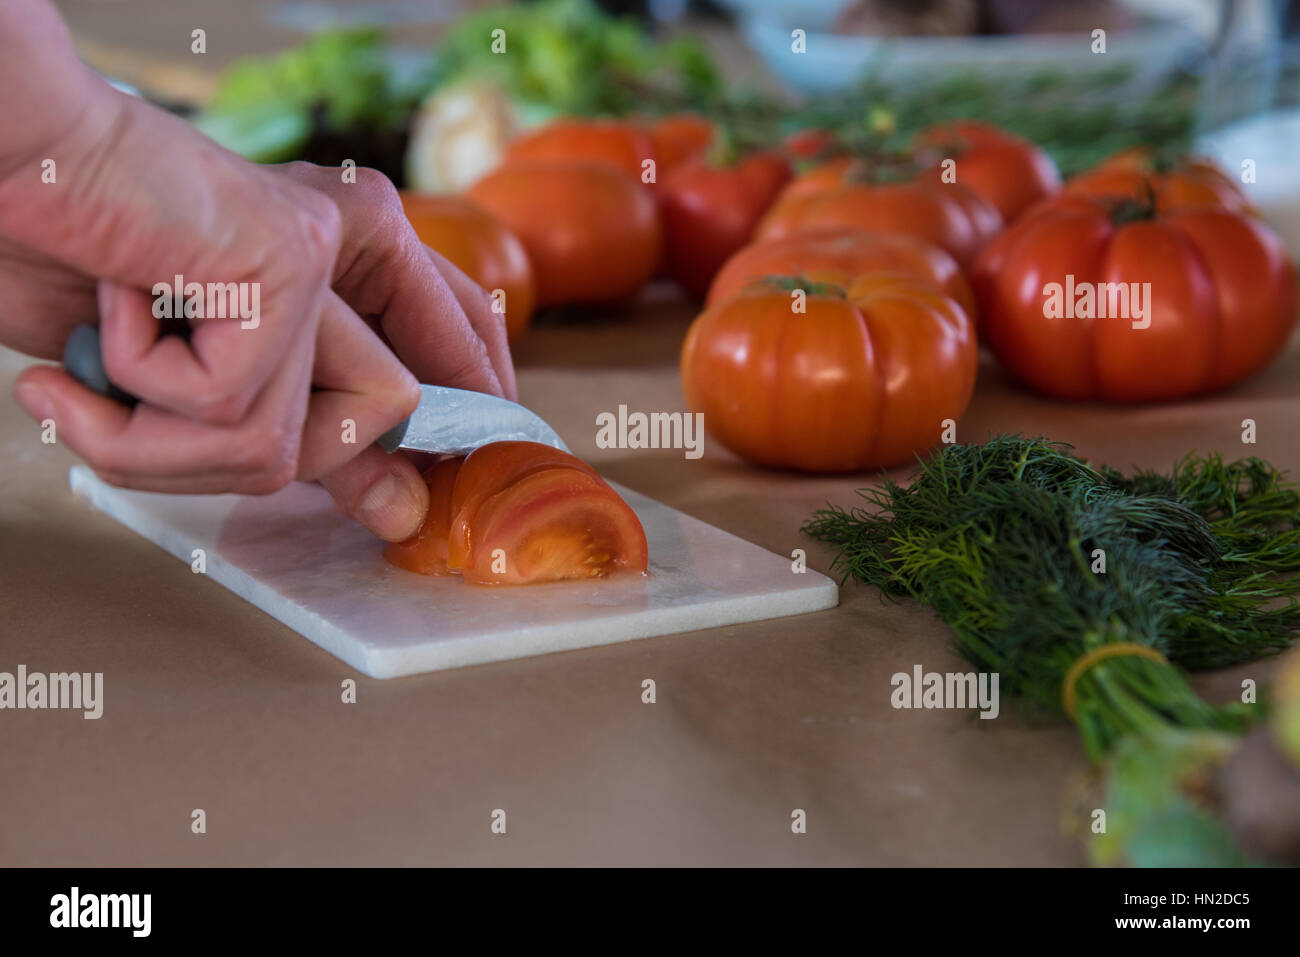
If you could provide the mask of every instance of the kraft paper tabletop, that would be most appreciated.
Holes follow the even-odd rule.
[[[104,714],[97,722],[70,711],[0,711],[0,865],[829,864],[1077,865],[1085,853],[1062,827],[1086,762],[1071,727],[1017,711],[1004,695],[1001,718],[980,722],[971,712],[892,710],[890,676],[919,664],[929,671],[969,670],[950,648],[948,629],[918,605],[883,605],[874,590],[848,584],[834,611],[389,681],[369,680],[150,543],[73,499],[66,486],[71,453],[47,444],[8,394],[25,357],[0,350],[0,670],[104,672]],[[640,304],[594,322],[538,328],[517,351],[522,399],[556,426],[573,448],[609,477],[779,553],[806,547],[811,567],[826,571],[829,553],[797,532],[811,510],[829,500],[845,504],[869,477],[814,478],[752,469],[711,443],[697,462],[676,451],[597,450],[595,416],[625,401],[633,410],[681,410],[675,357],[692,310],[654,289]],[[1099,462],[1164,468],[1188,450],[1261,455],[1300,474],[1300,342],[1260,377],[1214,398],[1140,408],[1061,404],[1021,393],[986,359],[974,403],[960,424],[960,440],[1004,431],[1044,432]],[[1219,701],[1237,693],[1242,677],[1268,680],[1274,661],[1198,678],[1198,689]],[[1244,418],[1257,421],[1258,445],[1240,444]],[[807,834],[790,833],[793,808],[807,811]],[[341,703],[341,682],[357,679],[357,703]],[[657,704],[641,703],[641,681],[657,682]],[[507,834],[491,833],[492,811],[507,811]],[[191,811],[206,812],[207,834],[191,834]]]

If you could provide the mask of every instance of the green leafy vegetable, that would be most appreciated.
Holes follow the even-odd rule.
[[[1056,70],[1035,71],[1019,75],[984,76],[971,72],[939,72],[932,80],[919,79],[902,87],[868,76],[857,90],[841,98],[816,100],[791,115],[799,127],[822,127],[837,130],[851,140],[859,136],[873,112],[888,111],[894,122],[880,146],[886,149],[904,149],[916,133],[934,124],[971,118],[1000,125],[1046,149],[1067,177],[1088,168],[1122,149],[1137,146],[1156,147],[1163,153],[1180,154],[1190,149],[1194,130],[1199,79],[1189,73],[1176,73],[1154,88],[1134,90],[1130,68],[1121,67],[1078,75]]]
[[[589,0],[545,0],[539,3],[494,7],[459,20],[439,47],[434,77],[437,84],[469,75],[493,80],[522,100],[547,104],[562,112],[581,115],[616,114],[703,102],[717,94],[720,79],[711,57],[695,40],[684,36],[656,43],[633,18],[612,18]],[[505,53],[492,51],[495,30],[504,30]]]
[[[320,31],[303,44],[271,58],[239,60],[226,71],[211,102],[195,122],[198,127],[224,145],[252,159],[268,163],[301,155],[314,134],[336,135],[345,131],[380,137],[406,128],[421,87],[399,81],[381,33],[370,29]]]
[[[1176,667],[1209,668],[1250,660],[1285,649],[1300,631],[1300,547],[1300,495],[1277,471],[1257,458],[1226,464],[1218,457],[1184,459],[1168,477],[1143,472],[1128,480],[1112,469],[1096,470],[1048,440],[1009,436],[978,445],[949,445],[924,461],[908,487],[886,478],[881,488],[859,491],[869,507],[817,511],[804,530],[838,547],[834,569],[894,596],[910,596],[929,604],[954,629],[959,651],[979,667],[1001,673],[1002,686],[1049,709],[1062,710],[1068,697],[1088,754],[1098,760],[1126,735],[1172,728],[1242,731],[1251,717],[1246,705],[1210,706],[1194,694]],[[1109,643],[1121,654],[1094,656],[1072,675],[1079,661]]]

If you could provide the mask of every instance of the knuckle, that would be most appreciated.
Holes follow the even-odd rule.
[[[331,266],[341,246],[343,230],[341,213],[335,203],[323,193],[309,189],[303,189],[293,199],[292,214],[285,220],[281,251],[296,258],[305,256],[308,262],[318,266]]]
[[[243,444],[242,449],[236,456],[236,468],[250,474],[250,481],[267,485],[269,492],[282,487],[294,478],[298,467],[300,435],[286,426],[261,427]]]
[[[341,243],[343,229],[341,213],[335,203],[323,194],[314,193],[319,199],[314,202],[305,219],[299,226],[308,249],[331,263],[337,253]]]
[[[302,160],[291,160],[276,167],[290,178],[301,183],[314,184],[320,181],[323,168],[315,164]]]
[[[193,416],[203,423],[218,426],[233,426],[242,421],[247,414],[253,396],[233,386],[226,386],[195,396],[192,400]]]
[[[275,466],[253,476],[246,484],[247,494],[271,494],[287,486],[296,479],[297,467],[296,455]]]
[[[394,183],[385,174],[371,167],[357,167],[356,172],[356,180],[352,187],[358,199],[365,203],[368,208],[385,210],[400,209],[401,205],[399,193]]]

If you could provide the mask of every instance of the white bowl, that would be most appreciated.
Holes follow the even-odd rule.
[[[777,22],[798,26],[808,31],[825,31],[831,28],[841,13],[854,0],[718,0],[718,4],[728,9],[738,20],[745,21],[758,17],[770,18]]]
[[[1203,137],[1196,143],[1195,152],[1212,158],[1237,182],[1284,241],[1292,257],[1300,260],[1300,174],[1296,169],[1296,157],[1300,156],[1300,107],[1268,112],[1239,122]],[[1243,163],[1246,159],[1254,162],[1255,183],[1241,183]]]
[[[1180,21],[1164,21],[1109,34],[1106,54],[1092,54],[1087,34],[1038,34],[1006,36],[881,37],[812,32],[806,34],[806,52],[796,53],[792,51],[791,22],[766,14],[747,20],[742,28],[749,43],[778,78],[800,93],[831,94],[849,91],[871,71],[885,82],[904,83],[940,68],[946,71],[973,70],[985,75],[1022,73],[1047,68],[1076,74],[1128,65],[1132,70],[1135,86],[1160,79],[1202,45],[1200,38]]]

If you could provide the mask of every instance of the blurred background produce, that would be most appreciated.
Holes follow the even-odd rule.
[[[312,4],[233,0],[229,22],[265,23],[266,29],[235,44],[214,35],[201,64],[184,49],[144,64],[99,40],[82,50],[91,63],[159,99],[222,116],[232,128],[231,141],[251,152],[286,150],[310,158],[303,121],[342,135],[369,124],[405,133],[420,99],[473,81],[504,96],[526,126],[558,113],[621,114],[691,106],[698,109],[760,107],[791,128],[861,120],[863,103],[890,108],[904,137],[941,119],[976,118],[999,124],[1043,146],[1069,175],[1128,145],[1177,144],[1274,106],[1293,106],[1300,97],[1296,4],[1278,0],[1139,0],[1082,3],[1045,0],[886,0],[791,2],[746,0],[614,2],[559,0],[514,4],[410,2]],[[822,39],[851,46],[862,59],[833,97],[810,96],[777,69],[796,62],[823,76],[834,58]],[[60,4],[105,37],[130,36],[130,27],[92,0],[65,0]],[[508,58],[496,56],[474,37],[499,26],[518,44]],[[951,45],[924,52],[922,76],[902,69],[910,45],[938,37]],[[1108,52],[1100,57],[1078,42],[1079,25],[1108,28]],[[780,28],[780,49],[755,58],[754,30]],[[229,50],[260,46],[282,54],[231,66]],[[806,29],[812,55],[790,56],[790,27]],[[187,36],[194,16],[177,9],[158,14]],[[233,137],[256,130],[259,106],[269,129],[247,145]],[[379,165],[397,181],[404,176],[400,162]],[[1177,48],[1168,57],[1155,56],[1164,45]],[[1056,46],[1034,55],[1048,40]]]

